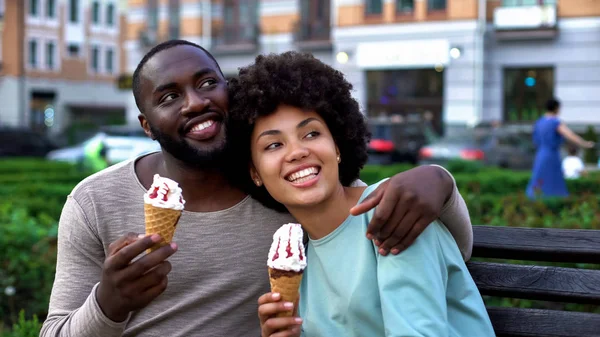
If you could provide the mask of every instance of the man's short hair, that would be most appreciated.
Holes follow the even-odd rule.
[[[546,109],[548,112],[552,112],[556,113],[560,107],[560,103],[557,99],[551,98],[553,99],[549,99],[546,104]]]
[[[219,64],[212,54],[207,50],[201,46],[192,42],[185,40],[180,40],[177,39],[173,40],[169,40],[161,43],[155,46],[149,51],[146,53],[136,68],[133,74],[132,83],[132,89],[137,107],[143,113],[140,102],[141,88],[141,80],[140,78],[141,72],[146,63],[156,54],[160,52],[177,46],[186,45],[191,46],[197,48],[201,50],[209,56],[215,63],[220,74],[224,76]]]

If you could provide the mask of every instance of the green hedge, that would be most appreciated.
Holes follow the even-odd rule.
[[[57,224],[66,197],[75,185],[85,177],[86,173],[69,164],[28,159],[15,161],[7,160],[0,162],[0,337],[35,336],[39,330],[39,322],[31,319],[35,314],[42,321],[45,317],[55,269]],[[452,172],[467,203],[473,223],[503,226],[548,227],[600,229],[600,205],[596,202],[600,196],[600,172],[582,179],[567,182],[573,196],[563,199],[549,199],[542,201],[532,201],[526,198],[524,193],[530,174],[483,167],[477,164],[466,162],[457,162],[448,164],[448,169]],[[361,172],[361,179],[368,183],[373,183],[400,172],[410,169],[411,165],[393,165],[389,166],[368,166]],[[501,304],[524,307],[533,306],[531,301],[506,300],[499,300]],[[6,296],[6,287],[16,290],[14,295]],[[593,311],[598,309],[584,307],[584,311]],[[10,331],[5,328],[15,326]],[[6,332],[2,330],[2,321]]]

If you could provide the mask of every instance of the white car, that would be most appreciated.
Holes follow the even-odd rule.
[[[110,164],[114,164],[120,162],[148,153],[161,150],[158,142],[151,139],[146,136],[141,129],[133,129],[121,127],[114,127],[110,128],[106,128],[96,134],[91,138],[77,145],[59,149],[49,152],[45,158],[56,161],[64,161],[74,163],[80,163],[83,161],[86,145],[95,140],[102,138],[106,146],[107,152],[107,159]]]

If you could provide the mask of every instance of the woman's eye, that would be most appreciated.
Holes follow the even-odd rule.
[[[265,149],[267,150],[271,150],[277,148],[282,145],[279,143],[271,143],[273,144],[269,144]]]
[[[309,132],[306,136],[306,138],[312,138],[316,137],[320,135],[320,133],[316,131],[311,131],[313,132]]]
[[[200,88],[202,88],[210,86],[217,83],[216,80],[210,79],[208,80],[207,80],[201,83]]]

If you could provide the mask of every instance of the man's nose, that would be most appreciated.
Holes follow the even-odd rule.
[[[201,95],[194,90],[187,90],[185,104],[181,111],[182,114],[185,115],[192,113],[197,113],[202,111],[210,104],[210,99]]]
[[[289,145],[289,152],[286,159],[290,162],[297,161],[305,158],[309,156],[310,154],[310,150],[302,144],[298,142],[296,142]]]

